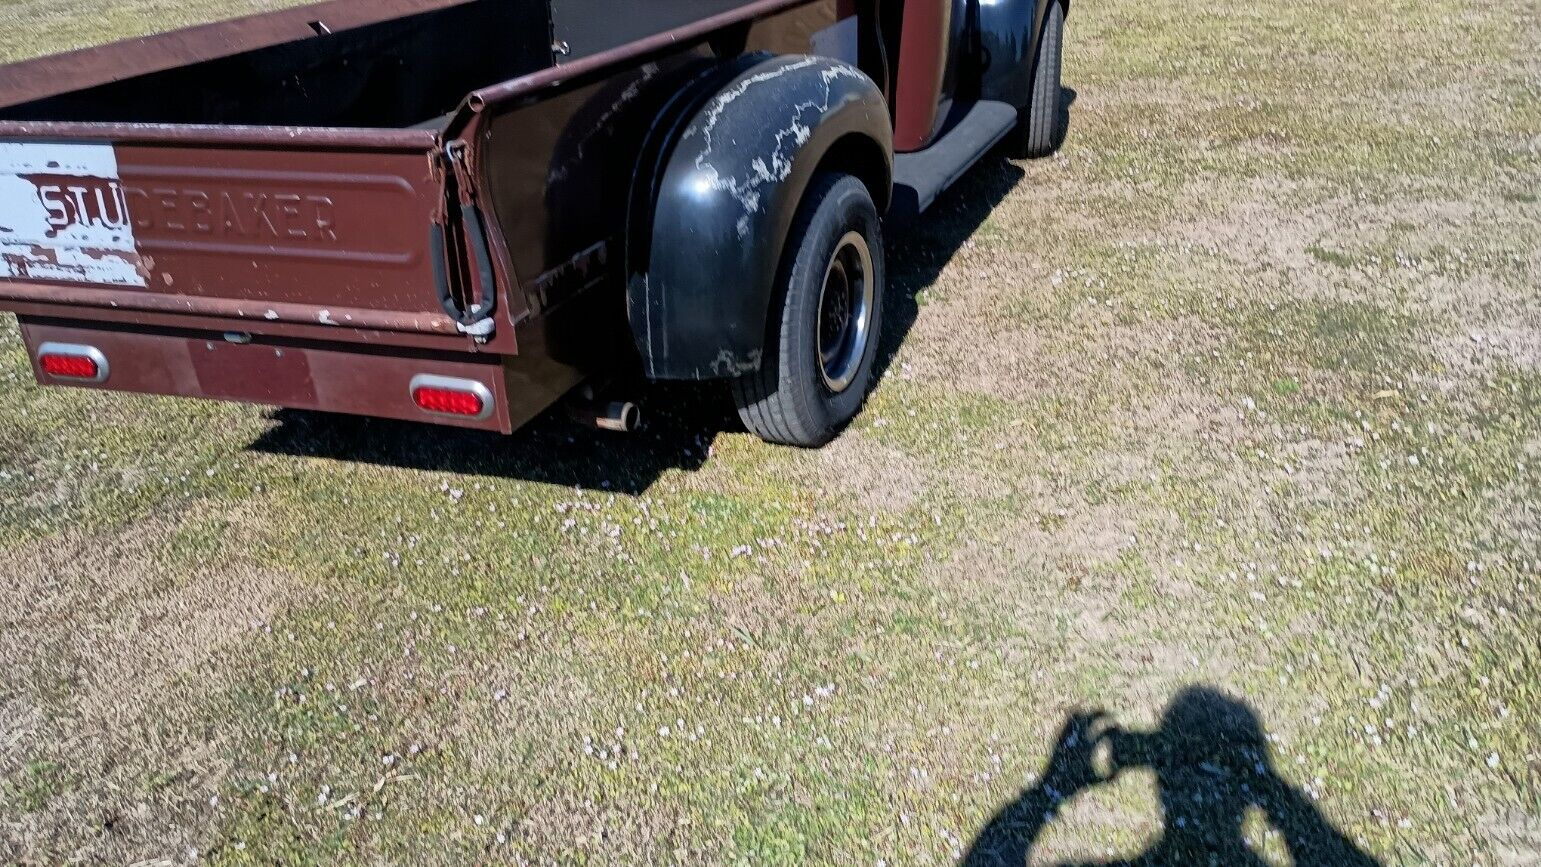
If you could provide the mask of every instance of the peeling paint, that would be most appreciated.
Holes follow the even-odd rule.
[[[760,210],[763,188],[785,181],[791,175],[798,151],[810,138],[817,118],[828,111],[834,92],[834,82],[843,78],[865,79],[865,75],[854,67],[827,58],[809,57],[746,78],[713,99],[703,119],[686,130],[684,139],[700,136],[703,145],[695,158],[696,182],[703,189],[726,192],[741,204],[748,216]],[[753,156],[745,172],[725,177],[714,159],[716,146],[714,135],[728,108],[748,93],[786,76],[809,68],[819,68],[823,96],[789,106],[787,115],[774,135],[774,144],[769,153]],[[740,219],[736,227],[740,238],[748,238],[753,221]]]
[[[653,301],[651,293],[651,281],[648,275],[644,273],[635,277],[631,281],[630,292],[635,293],[640,289],[643,300],[643,332],[646,344],[645,349],[645,359],[649,366],[649,375],[656,374],[657,368],[653,344],[653,336],[652,313]]]
[[[630,104],[640,96],[644,84],[656,77],[660,68],[655,62],[641,66],[641,76],[630,83],[594,122],[565,159],[548,173],[548,183],[555,185],[564,180],[574,169],[582,166],[587,147],[594,138],[606,132],[611,132],[614,119]]]
[[[113,146],[108,144],[0,142],[0,226],[7,227],[0,235],[0,278],[52,280],[146,288],[149,273],[137,252]]]
[[[735,377],[758,370],[761,366],[762,350],[758,349],[752,350],[741,358],[730,349],[724,347],[710,365],[710,370],[713,375],[719,377]]]

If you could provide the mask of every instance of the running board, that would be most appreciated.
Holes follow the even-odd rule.
[[[920,151],[896,154],[894,160],[894,196],[889,218],[902,221],[917,215],[929,208],[940,194],[954,183],[1009,133],[1017,121],[1017,110],[1006,103],[981,100],[968,107],[958,121],[931,145]]]

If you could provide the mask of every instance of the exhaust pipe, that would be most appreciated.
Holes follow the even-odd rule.
[[[599,429],[622,433],[633,433],[640,427],[641,417],[640,410],[635,403],[624,401],[615,401],[604,404],[599,413],[595,415],[594,423]]]
[[[640,408],[634,403],[627,401],[598,402],[585,400],[574,403],[571,410],[573,418],[578,422],[601,430],[622,433],[633,433],[640,427],[641,419]]]

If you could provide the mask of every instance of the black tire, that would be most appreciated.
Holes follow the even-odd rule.
[[[880,218],[866,185],[850,175],[823,172],[811,181],[789,234],[770,311],[765,349],[759,370],[733,380],[732,391],[745,428],[769,442],[815,449],[831,441],[860,410],[870,387],[881,327],[884,286],[884,262]],[[847,299],[842,331],[840,295]]]
[[[1062,86],[1063,45],[1065,19],[1064,6],[1056,1],[1051,6],[1045,21],[1035,67],[1030,103],[1019,108],[1020,119],[1010,138],[1011,155],[1018,158],[1043,158],[1056,153],[1065,140],[1069,124],[1068,110],[1063,103]]]

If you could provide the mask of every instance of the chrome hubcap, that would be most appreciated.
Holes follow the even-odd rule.
[[[852,231],[840,239],[826,271],[820,295],[818,313],[818,346],[821,374],[825,387],[837,394],[847,389],[857,376],[868,345],[875,291],[871,253],[866,241],[860,233]]]

